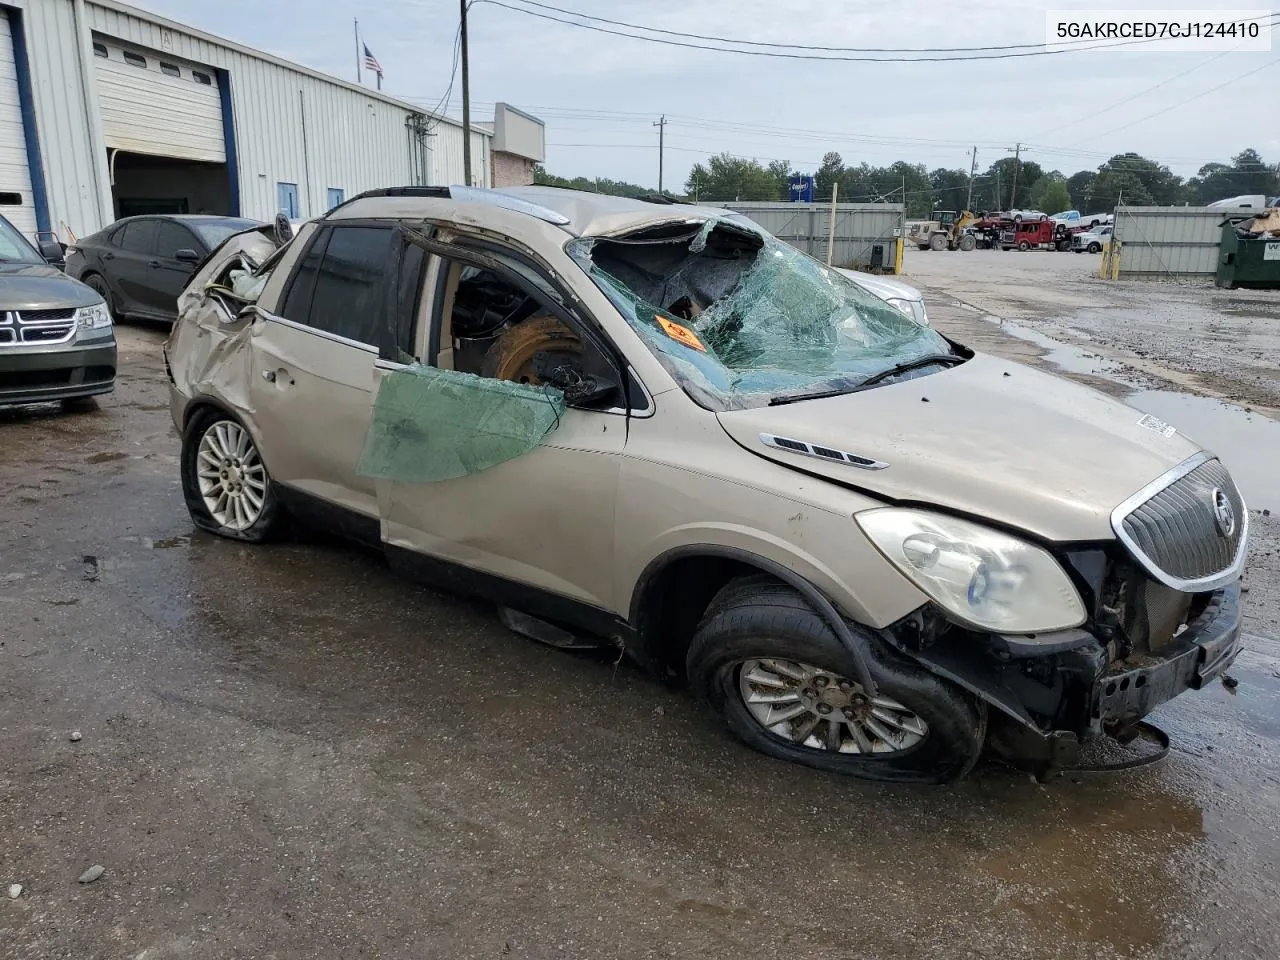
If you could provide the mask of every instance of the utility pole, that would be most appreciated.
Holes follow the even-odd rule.
[[[1005,152],[1013,152],[1015,155],[1015,167],[1009,208],[1014,209],[1016,205],[1016,192],[1018,176],[1020,171],[1020,154],[1022,147],[1020,143],[1016,143],[1015,148],[1007,148]]]
[[[653,123],[653,126],[659,127],[659,169],[658,186],[660,196],[663,192],[663,170],[664,148],[664,140],[665,126],[667,122],[664,114],[659,121]]]
[[[972,208],[972,198],[974,178],[976,173],[976,157],[977,149],[975,144],[972,151],[972,158],[968,189],[965,210],[969,212]]]
[[[467,27],[467,14],[468,0],[460,0],[460,39],[462,86],[462,118],[464,146],[464,182],[469,188],[472,184],[471,137],[469,90],[469,69]]]

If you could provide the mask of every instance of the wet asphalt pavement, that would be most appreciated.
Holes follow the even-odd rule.
[[[65,415],[48,408],[0,414],[0,888],[23,884],[18,900],[0,899],[0,958],[624,957],[923,958],[1271,957],[1280,951],[1280,645],[1255,639],[1232,671],[1241,685],[1187,694],[1156,714],[1174,747],[1164,763],[1122,775],[1067,777],[1043,786],[992,760],[951,788],[866,785],[771,761],[730,740],[709,708],[621,663],[546,649],[504,631],[492,610],[399,581],[375,557],[317,541],[251,548],[194,533],[182,503],[156,330],[123,327],[121,386],[95,413]],[[1025,343],[1003,334],[985,347],[1034,360]],[[93,863],[106,873],[90,885],[76,880]],[[1279,575],[1252,589],[1273,599]]]

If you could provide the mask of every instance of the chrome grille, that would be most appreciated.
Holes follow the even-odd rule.
[[[0,312],[0,344],[55,344],[70,340],[74,336],[76,325],[76,308]]]
[[[1192,458],[1120,506],[1112,517],[1113,528],[1137,561],[1155,579],[1176,590],[1192,592],[1214,589],[1237,578],[1243,562],[1247,527],[1247,508],[1222,462],[1202,454]],[[1230,515],[1233,521],[1229,526],[1219,522],[1219,512]]]

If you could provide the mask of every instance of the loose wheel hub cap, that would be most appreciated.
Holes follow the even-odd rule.
[[[214,522],[233,530],[245,531],[261,517],[266,495],[267,479],[265,468],[247,432],[238,424],[228,421],[220,421],[210,426],[201,439],[197,454],[197,476],[200,495]]]
[[[739,693],[750,714],[769,732],[795,744],[817,750],[840,753],[885,755],[903,752],[916,746],[929,734],[924,720],[898,701],[881,694],[869,697],[860,685],[837,674],[801,662],[773,659],[756,659],[742,662],[739,672]]]

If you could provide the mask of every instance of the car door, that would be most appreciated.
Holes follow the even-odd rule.
[[[149,309],[170,319],[176,318],[178,298],[193,274],[197,262],[191,259],[181,260],[175,255],[180,251],[185,251],[201,257],[207,252],[202,244],[191,230],[177,221],[158,220],[155,256],[147,262],[151,272],[147,289]]]
[[[148,315],[155,312],[151,302],[150,287],[153,272],[150,262],[154,260],[158,226],[155,218],[140,218],[124,223],[118,244],[110,254],[104,253],[104,272],[113,283],[121,301],[117,306],[123,313]]]
[[[274,305],[260,302],[250,339],[253,369],[249,394],[264,460],[291,508],[300,513],[319,512],[356,535],[378,540],[377,490],[373,478],[357,476],[356,469],[370,421],[379,345],[389,321],[390,288],[397,282],[400,267],[395,226],[383,222],[345,221],[316,227]],[[422,256],[402,268],[421,275]]]
[[[475,589],[507,604],[546,617],[574,622],[574,618],[560,615],[561,601],[569,601],[564,609],[610,614],[620,609],[613,588],[615,502],[629,413],[620,399],[608,409],[569,406],[540,444],[512,459],[456,478],[421,483],[379,479],[385,547],[394,565],[428,570],[428,575],[467,589]],[[530,264],[489,250],[480,261],[471,250],[459,248],[434,259],[430,283],[430,332],[437,349],[425,351],[435,367],[461,373],[477,373],[477,357],[465,358],[474,344],[458,330],[460,282],[480,270],[537,300],[538,313],[555,316],[583,335],[586,322],[546,293],[553,288],[545,276],[535,277]],[[476,404],[488,404],[494,416],[503,416],[502,402],[486,395],[482,377],[458,377],[460,390],[475,389]],[[430,439],[434,433],[448,432],[449,424],[435,421],[430,406],[424,403],[416,435]],[[605,341],[582,336],[585,351],[601,351],[597,365],[611,364],[617,377],[618,358]],[[377,366],[383,383],[399,369],[383,359]],[[445,451],[465,461],[468,449]],[[500,315],[511,303],[504,300],[493,314]],[[494,265],[510,264],[511,270],[491,270]]]

